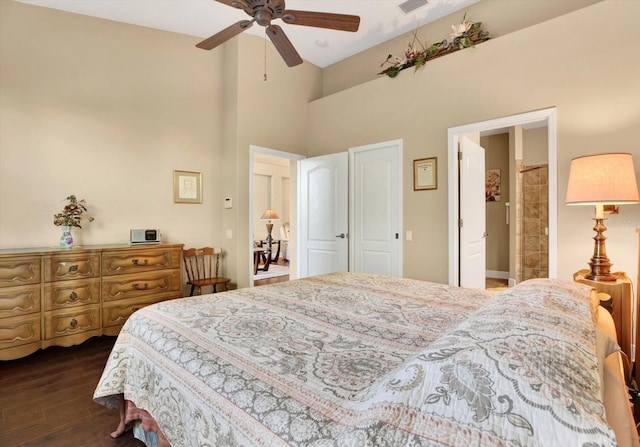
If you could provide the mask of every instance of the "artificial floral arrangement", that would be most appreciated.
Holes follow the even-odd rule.
[[[80,224],[82,219],[86,219],[90,222],[95,219],[87,213],[86,202],[84,199],[78,201],[75,195],[71,195],[66,198],[69,202],[60,213],[54,215],[54,224],[57,226],[68,226],[81,228]]]
[[[417,30],[413,32],[413,39],[405,50],[403,58],[394,57],[390,54],[380,67],[390,64],[391,65],[378,74],[387,76],[393,78],[401,71],[407,68],[414,66],[416,70],[422,66],[428,61],[464,48],[473,47],[476,43],[480,43],[489,39],[489,32],[482,29],[482,22],[473,22],[466,19],[466,13],[462,21],[459,25],[452,25],[453,32],[450,37],[450,40],[445,39],[440,42],[435,43],[428,47],[419,41],[417,37]],[[420,45],[421,49],[415,49],[416,42]]]

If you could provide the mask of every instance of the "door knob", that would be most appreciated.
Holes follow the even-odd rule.
[[[346,236],[345,233],[342,233],[336,236],[338,238],[342,238],[343,240]]]

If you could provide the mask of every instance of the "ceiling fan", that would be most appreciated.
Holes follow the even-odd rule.
[[[207,50],[213,49],[252,26],[254,22],[266,28],[266,33],[288,66],[292,67],[303,63],[302,59],[280,26],[271,24],[272,19],[281,19],[287,24],[307,26],[337,30],[354,32],[359,29],[360,16],[308,11],[289,10],[285,9],[285,0],[215,0],[219,2],[235,8],[244,10],[253,19],[239,21],[197,44],[196,47]]]

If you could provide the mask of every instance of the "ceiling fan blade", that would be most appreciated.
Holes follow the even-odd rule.
[[[266,33],[288,66],[292,67],[300,64],[304,61],[302,59],[282,29],[282,28],[276,25],[271,25],[266,28]]]
[[[360,21],[360,16],[339,14],[308,11],[284,10],[281,17],[284,22],[289,24],[315,27],[354,32],[358,30]]]
[[[249,28],[253,25],[253,21],[249,20],[242,20],[226,28],[212,36],[197,44],[196,47],[207,50],[210,50],[225,42],[235,36],[239,34],[243,31]]]

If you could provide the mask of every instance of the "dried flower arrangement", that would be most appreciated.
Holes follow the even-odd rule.
[[[400,71],[413,66],[416,70],[422,66],[428,61],[433,59],[465,48],[472,47],[476,44],[483,42],[489,39],[489,32],[482,29],[482,22],[473,22],[466,19],[466,13],[462,21],[459,25],[452,25],[453,32],[450,37],[450,40],[445,39],[440,42],[435,43],[427,47],[418,40],[417,35],[417,30],[413,32],[413,41],[409,43],[408,48],[405,50],[403,59],[389,54],[387,58],[381,65],[382,67],[389,63],[391,65],[378,74],[394,78]],[[415,49],[416,42],[420,45],[421,49]]]
[[[69,202],[60,213],[54,215],[54,224],[57,226],[68,226],[81,228],[80,224],[82,219],[86,219],[90,222],[95,219],[87,213],[86,202],[84,199],[78,201],[75,195],[71,195],[66,198]]]

